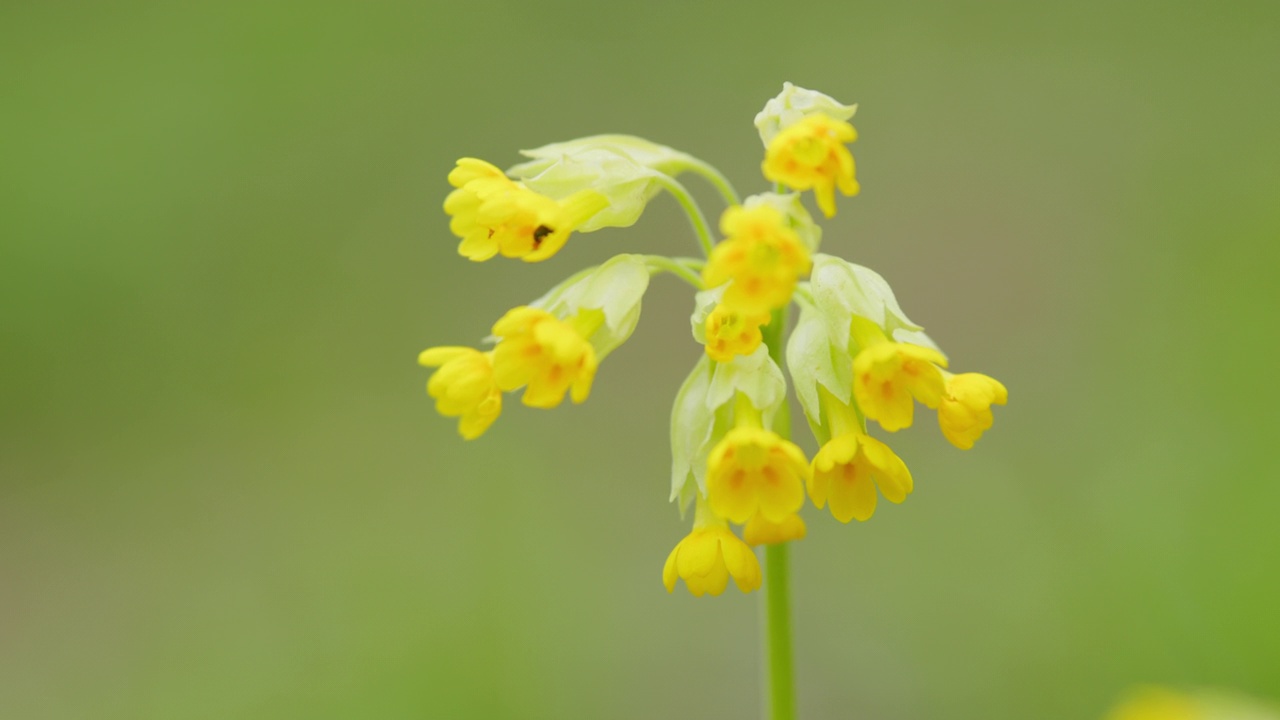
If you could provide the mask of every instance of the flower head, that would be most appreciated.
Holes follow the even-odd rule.
[[[747,313],[721,303],[707,317],[705,322],[706,354],[720,363],[731,361],[736,355],[751,355],[762,342],[761,326],[766,325],[771,321],[771,315],[767,312]]]
[[[758,513],[746,523],[743,529],[743,538],[748,545],[755,546],[765,544],[776,544],[803,539],[808,532],[805,524],[798,514],[788,515],[779,522],[773,522]]]
[[[873,515],[877,502],[876,487],[891,502],[900,504],[913,489],[912,477],[904,462],[883,443],[857,431],[841,434],[825,444],[814,458],[808,489],[815,506],[821,508],[829,502],[833,517],[846,523],[855,518],[863,522]]]
[[[888,341],[874,323],[855,316],[853,332],[861,349],[853,360],[853,391],[857,403],[867,418],[877,420],[885,430],[892,432],[911,426],[913,419],[913,398],[930,408],[938,408],[945,384],[939,366],[946,367],[946,357],[936,350],[911,344]]]
[[[722,302],[743,311],[753,313],[765,312],[785,306],[790,300],[798,278],[810,272],[811,263],[808,251],[776,208],[764,204],[749,208],[738,206],[729,208],[722,217],[721,228],[727,239],[715,246],[702,276],[707,287],[714,287],[733,280],[724,295]]]
[[[759,427],[741,426],[731,429],[712,450],[708,462],[707,488],[710,505],[715,513],[735,523],[745,523],[758,513],[771,522],[778,523],[801,508],[804,501],[804,482],[810,470],[801,449],[775,433]]]
[[[528,407],[553,408],[561,403],[567,391],[575,403],[582,403],[588,396],[597,366],[596,354],[588,339],[591,333],[603,320],[601,311],[585,311],[569,321],[563,321],[543,310],[527,307],[518,307],[505,314],[493,327],[493,334],[501,339],[494,351],[493,364],[496,383],[505,392],[527,386],[522,400]]]
[[[943,435],[959,449],[970,449],[986,430],[992,426],[994,420],[991,405],[1005,405],[1008,397],[1007,389],[1001,383],[990,377],[979,373],[968,373],[953,375],[943,371],[945,386],[938,408],[938,417]]]
[[[449,176],[449,181],[456,189],[445,199],[444,210],[451,216],[450,231],[462,239],[458,253],[474,261],[486,260],[498,254],[508,257],[519,257],[529,263],[544,260],[554,255],[563,246],[574,229],[607,206],[607,199],[594,190],[584,190],[559,201],[543,196],[509,179],[495,166],[475,158],[462,158]]]
[[[716,518],[706,507],[705,502],[699,497],[694,529],[670,552],[663,569],[663,583],[669,593],[673,591],[678,579],[684,579],[687,587],[694,596],[722,594],[731,576],[742,593],[758,589],[762,580],[759,564],[754,552],[730,530],[722,519]]]
[[[856,195],[860,188],[855,178],[855,167],[853,158],[845,144],[856,140],[856,131],[849,123],[822,113],[815,113],[806,116],[778,133],[768,144],[762,170],[767,179],[801,191],[813,189],[819,207],[827,218],[836,214],[835,191],[837,186],[846,197]]]
[[[427,394],[436,399],[437,412],[447,417],[459,417],[459,432],[467,440],[478,438],[497,419],[501,411],[501,393],[494,378],[493,353],[486,353],[467,347],[435,347],[423,351],[418,358],[422,366],[439,368],[428,381]]]

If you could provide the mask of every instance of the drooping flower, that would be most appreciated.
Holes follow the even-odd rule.
[[[557,253],[577,227],[607,206],[607,198],[593,190],[584,190],[558,201],[532,191],[508,178],[495,166],[475,158],[462,158],[448,176],[449,181],[456,189],[449,194],[444,203],[445,212],[452,216],[449,230],[462,239],[458,253],[474,261],[486,260],[498,254],[508,257],[518,257],[529,263],[544,260]]]
[[[853,519],[864,521],[873,516],[877,502],[877,491],[894,504],[902,502],[913,489],[912,477],[904,462],[883,443],[864,433],[853,408],[831,395],[823,388],[819,392],[822,397],[823,413],[829,420],[832,439],[825,443],[814,458],[808,486],[809,495],[816,507],[822,508],[829,503],[832,514],[837,520],[846,523]]]
[[[768,313],[747,313],[722,304],[717,306],[707,317],[705,324],[706,354],[718,362],[727,362],[740,355],[750,355],[760,346],[762,339],[761,326],[769,324],[772,316]]]
[[[746,524],[743,528],[743,539],[748,545],[755,546],[766,544],[776,544],[803,539],[808,532],[805,524],[798,514],[789,515],[779,522],[772,522],[758,512]]]
[[[712,510],[718,515],[736,523],[746,523],[758,513],[771,522],[778,523],[801,508],[804,501],[804,483],[809,473],[809,465],[800,449],[774,432],[764,429],[759,414],[745,397],[740,394],[736,407],[736,427],[729,431],[712,450],[708,458],[707,479],[708,499]]]
[[[671,551],[663,567],[663,582],[668,592],[672,592],[678,580],[682,578],[693,596],[718,595],[722,593],[731,577],[742,592],[749,592],[758,588],[763,580],[756,554],[729,529],[725,521],[712,513],[703,499],[699,496],[693,530]]]
[[[836,214],[835,193],[836,187],[846,196],[856,195],[860,188],[855,176],[854,159],[845,144],[856,140],[856,132],[851,124],[820,112],[808,115],[781,131],[769,142],[762,168],[765,178],[800,191],[812,189],[819,207],[827,218]]]
[[[749,208],[740,206],[730,207],[721,218],[721,230],[727,237],[713,249],[703,273],[703,280],[709,288],[733,281],[724,294],[723,303],[745,312],[754,313],[766,312],[785,306],[790,300],[798,278],[809,273],[811,263],[808,251],[777,209],[766,203]]]
[[[527,387],[521,401],[526,405],[539,408],[553,408],[559,405],[568,391],[575,403],[582,403],[588,396],[597,366],[597,356],[588,339],[593,331],[603,322],[603,314],[599,310],[585,311],[565,322],[543,310],[522,306],[509,311],[493,327],[493,334],[501,339],[494,351],[493,364],[496,383],[505,392]]]
[[[877,420],[885,430],[892,432],[911,426],[913,419],[913,398],[930,408],[938,408],[945,384],[939,366],[946,367],[946,357],[936,350],[916,345],[889,341],[877,325],[863,318],[854,316],[851,330],[860,349],[853,361],[853,391],[857,404],[867,418]]]
[[[943,434],[956,448],[970,450],[984,432],[992,426],[994,420],[991,405],[1005,405],[1009,394],[1004,385],[989,376],[977,373],[953,374],[943,371],[945,386],[938,409],[938,419]]]
[[[459,431],[463,438],[469,440],[480,437],[501,413],[501,392],[494,378],[493,353],[486,353],[467,347],[446,347],[427,348],[419,356],[419,362],[422,366],[439,368],[431,377],[427,385],[428,394],[436,400],[436,409],[442,416],[459,418]]]

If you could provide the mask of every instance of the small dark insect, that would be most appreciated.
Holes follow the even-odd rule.
[[[544,225],[541,225],[535,229],[533,236],[533,243],[535,248],[539,247],[544,238],[548,235],[554,232],[554,230]]]

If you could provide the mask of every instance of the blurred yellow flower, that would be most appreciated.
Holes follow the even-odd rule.
[[[856,131],[849,123],[819,112],[808,115],[778,132],[768,144],[762,168],[765,178],[800,191],[813,189],[820,209],[827,218],[836,214],[835,191],[837,187],[846,196],[854,196],[861,190],[855,178],[854,159],[845,144],[856,140]]]
[[[989,376],[977,373],[953,374],[943,371],[945,386],[938,408],[939,423],[944,436],[957,448],[970,449],[983,433],[993,425],[993,415],[991,405],[1005,405],[1009,394],[1004,385]]]
[[[663,567],[663,583],[669,593],[673,591],[678,579],[683,579],[693,596],[722,594],[731,576],[742,593],[758,589],[762,580],[762,574],[755,553],[729,529],[724,521],[710,512],[703,500],[699,497],[694,528],[670,553]]]
[[[493,327],[493,334],[501,339],[494,351],[493,364],[496,383],[505,392],[527,386],[521,401],[528,406],[540,408],[553,408],[561,403],[567,391],[575,403],[582,403],[588,396],[597,366],[597,356],[588,338],[603,322],[603,313],[598,310],[583,311],[569,321],[563,321],[543,310],[522,306],[509,311]]]
[[[754,546],[766,544],[776,544],[803,539],[808,532],[805,524],[798,514],[788,515],[779,522],[773,522],[764,517],[761,513],[757,513],[746,524],[743,528],[743,538],[748,545]]]
[[[427,390],[430,396],[436,399],[436,410],[445,417],[459,417],[459,433],[467,440],[478,438],[497,419],[501,411],[501,393],[494,378],[493,353],[486,353],[467,347],[435,347],[423,351],[419,356],[419,362],[422,366],[439,368],[428,381]]]
[[[732,280],[722,299],[723,304],[747,313],[760,313],[783,307],[789,303],[798,278],[807,274],[811,267],[809,252],[778,210],[768,204],[751,207],[734,206],[726,210],[721,221],[721,229],[727,238],[715,246],[702,273],[706,287],[713,288]]]
[[[727,305],[719,304],[708,316],[705,322],[706,354],[718,362],[729,362],[737,355],[751,355],[762,342],[761,326],[766,325],[770,322],[771,316],[768,312],[746,313]]]
[[[536,193],[509,179],[496,167],[484,161],[472,158],[461,158],[447,178],[456,189],[448,195],[444,204],[445,212],[452,216],[449,230],[462,239],[458,253],[474,261],[487,260],[498,254],[534,262],[547,259],[558,251],[577,227],[607,206],[608,202],[602,194],[593,190],[584,190],[558,201]]]

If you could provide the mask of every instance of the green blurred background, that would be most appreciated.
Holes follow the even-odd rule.
[[[441,206],[452,161],[468,154],[509,166],[517,149],[599,132],[633,133],[689,151],[721,167],[745,193],[765,188],[752,116],[788,80],[860,105],[856,151],[864,191],[827,224],[825,249],[879,270],[962,370],[985,371],[1008,384],[1012,400],[975,451],[951,449],[930,419],[890,439],[917,477],[911,500],[847,527],[809,508],[810,537],[793,549],[801,715],[808,718],[953,719],[1097,718],[1131,684],[1215,685],[1280,699],[1280,483],[1276,375],[1280,205],[1280,7],[1273,3],[1119,3],[1066,3],[362,3],[7,3],[0,7],[0,213],[0,366],[0,718],[751,718],[758,698],[757,595],[667,596],[658,577],[667,552],[688,529],[667,501],[669,400],[700,351],[688,334],[689,291],[668,277],[653,282],[639,332],[604,365],[589,403],[546,413],[511,404],[485,438],[465,444],[433,410],[415,354],[427,345],[476,343],[505,309],[532,299],[569,272],[620,251],[694,253],[688,224],[670,197],[658,198],[636,227],[578,236],[550,263],[468,262],[457,256]],[[716,197],[690,179],[712,216]]]

